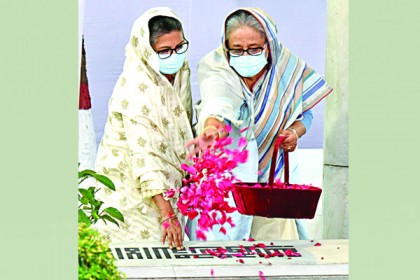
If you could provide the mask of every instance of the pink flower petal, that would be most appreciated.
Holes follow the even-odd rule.
[[[196,217],[198,216],[198,212],[193,210],[193,211],[188,212],[188,216],[190,220],[192,220]]]
[[[232,254],[232,256],[237,257],[242,257],[245,255],[242,253],[234,253],[236,254]]]
[[[260,280],[265,280],[266,279],[262,271],[259,271],[259,274]]]
[[[300,257],[301,255],[300,253],[292,251],[291,249],[288,249],[284,251],[287,256],[290,257]]]
[[[172,188],[169,189],[163,194],[166,199],[172,198],[176,196],[175,195],[177,191],[176,189]]]
[[[167,221],[166,221],[162,223],[163,226],[166,230],[170,225],[168,221]]]
[[[202,240],[205,241],[207,240],[206,236],[203,231],[199,230],[196,231],[196,236],[198,240]]]
[[[242,137],[241,136],[238,142],[238,147],[241,148],[245,147],[247,143],[247,142],[246,138]]]
[[[315,246],[321,246],[321,243],[317,242],[317,243],[313,245]]]
[[[249,127],[244,127],[246,128],[242,128],[241,130],[239,130],[240,135],[241,134],[249,129]]]

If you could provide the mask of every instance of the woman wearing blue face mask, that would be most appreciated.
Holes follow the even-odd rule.
[[[243,134],[248,140],[249,161],[235,170],[235,175],[245,182],[267,182],[275,140],[278,134],[287,136],[281,147],[290,152],[295,151],[299,140],[310,128],[312,117],[311,108],[332,91],[331,87],[301,59],[294,55],[279,42],[275,24],[265,12],[257,8],[241,8],[228,15],[223,28],[222,44],[203,58],[198,64],[198,72],[201,100],[197,106],[197,127],[198,137],[188,142],[187,146],[194,147],[189,156],[193,156],[212,144],[216,135],[227,136],[222,127],[229,124],[232,129],[229,136],[236,139],[240,137],[240,131],[247,129]],[[303,228],[298,221],[290,219],[273,219],[246,216],[236,213],[232,216],[236,227],[229,229],[226,235],[221,234],[216,227],[207,237],[207,240],[239,240],[250,236],[262,240],[307,238]],[[276,178],[281,178],[283,171],[283,155],[281,150],[277,158]],[[195,239],[194,231],[197,227],[197,221],[188,221],[191,234],[190,238]],[[297,162],[293,158],[290,162]]]
[[[144,240],[167,240],[169,247],[182,248],[183,221],[175,206],[175,201],[165,199],[162,194],[171,187],[179,187],[186,174],[181,168],[181,164],[186,162],[185,142],[193,138],[191,127],[192,111],[190,80],[190,72],[186,57],[188,42],[185,38],[180,20],[170,8],[154,8],[147,11],[134,22],[129,41],[125,49],[126,57],[123,70],[114,88],[108,107],[108,118],[101,143],[97,152],[96,170],[110,177],[116,187],[116,192],[109,192],[103,188],[98,195],[105,205],[116,207],[124,214],[125,222],[118,227],[111,223],[105,224],[100,221],[97,225],[98,229],[105,234],[114,242],[132,242]]]

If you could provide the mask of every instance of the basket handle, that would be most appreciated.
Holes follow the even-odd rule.
[[[281,144],[286,137],[283,135],[279,135],[276,140],[274,148],[273,153],[270,170],[269,179],[269,186],[272,186],[274,182],[274,177],[276,166],[276,160],[279,148],[280,149]],[[289,185],[289,167],[288,152],[284,150],[283,149],[284,161],[284,170],[285,174],[284,179],[286,185]]]

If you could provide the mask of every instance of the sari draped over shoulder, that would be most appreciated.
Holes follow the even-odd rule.
[[[117,188],[115,192],[102,188],[98,194],[106,206],[113,206],[120,210],[126,220],[119,228],[111,223],[98,223],[98,229],[106,234],[114,242],[144,240],[161,240],[160,214],[152,200],[153,196],[164,193],[169,187],[179,187],[185,174],[180,165],[186,162],[185,142],[193,138],[191,126],[192,114],[192,102],[190,84],[190,71],[187,60],[176,74],[173,85],[159,71],[158,57],[150,45],[148,23],[151,18],[158,15],[172,17],[182,22],[171,9],[164,7],[149,9],[133,23],[130,39],[125,48],[125,60],[123,70],[116,83],[108,105],[108,116],[102,140],[98,149],[96,164],[96,171],[111,178]],[[175,201],[171,201],[174,207]]]

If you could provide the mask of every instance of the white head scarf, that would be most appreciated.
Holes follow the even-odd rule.
[[[151,98],[156,99],[157,97],[152,95],[158,94],[161,90],[161,86],[171,86],[167,79],[159,70],[159,59],[149,42],[150,34],[148,24],[150,19],[156,16],[166,16],[175,18],[182,23],[179,17],[169,7],[157,7],[148,10],[137,19],[133,24],[131,32],[130,39],[125,48],[125,53],[126,57],[123,70],[119,78],[119,82],[114,89],[112,101],[123,98],[128,94],[135,93],[136,97],[132,96],[130,102],[138,101],[139,105],[151,100],[145,100],[143,96],[136,94],[139,90],[150,92]],[[187,58],[182,67],[176,74],[173,86],[177,92],[190,121],[192,117],[191,102],[190,73]],[[134,116],[139,113],[139,106],[131,106],[123,111],[125,115]]]

